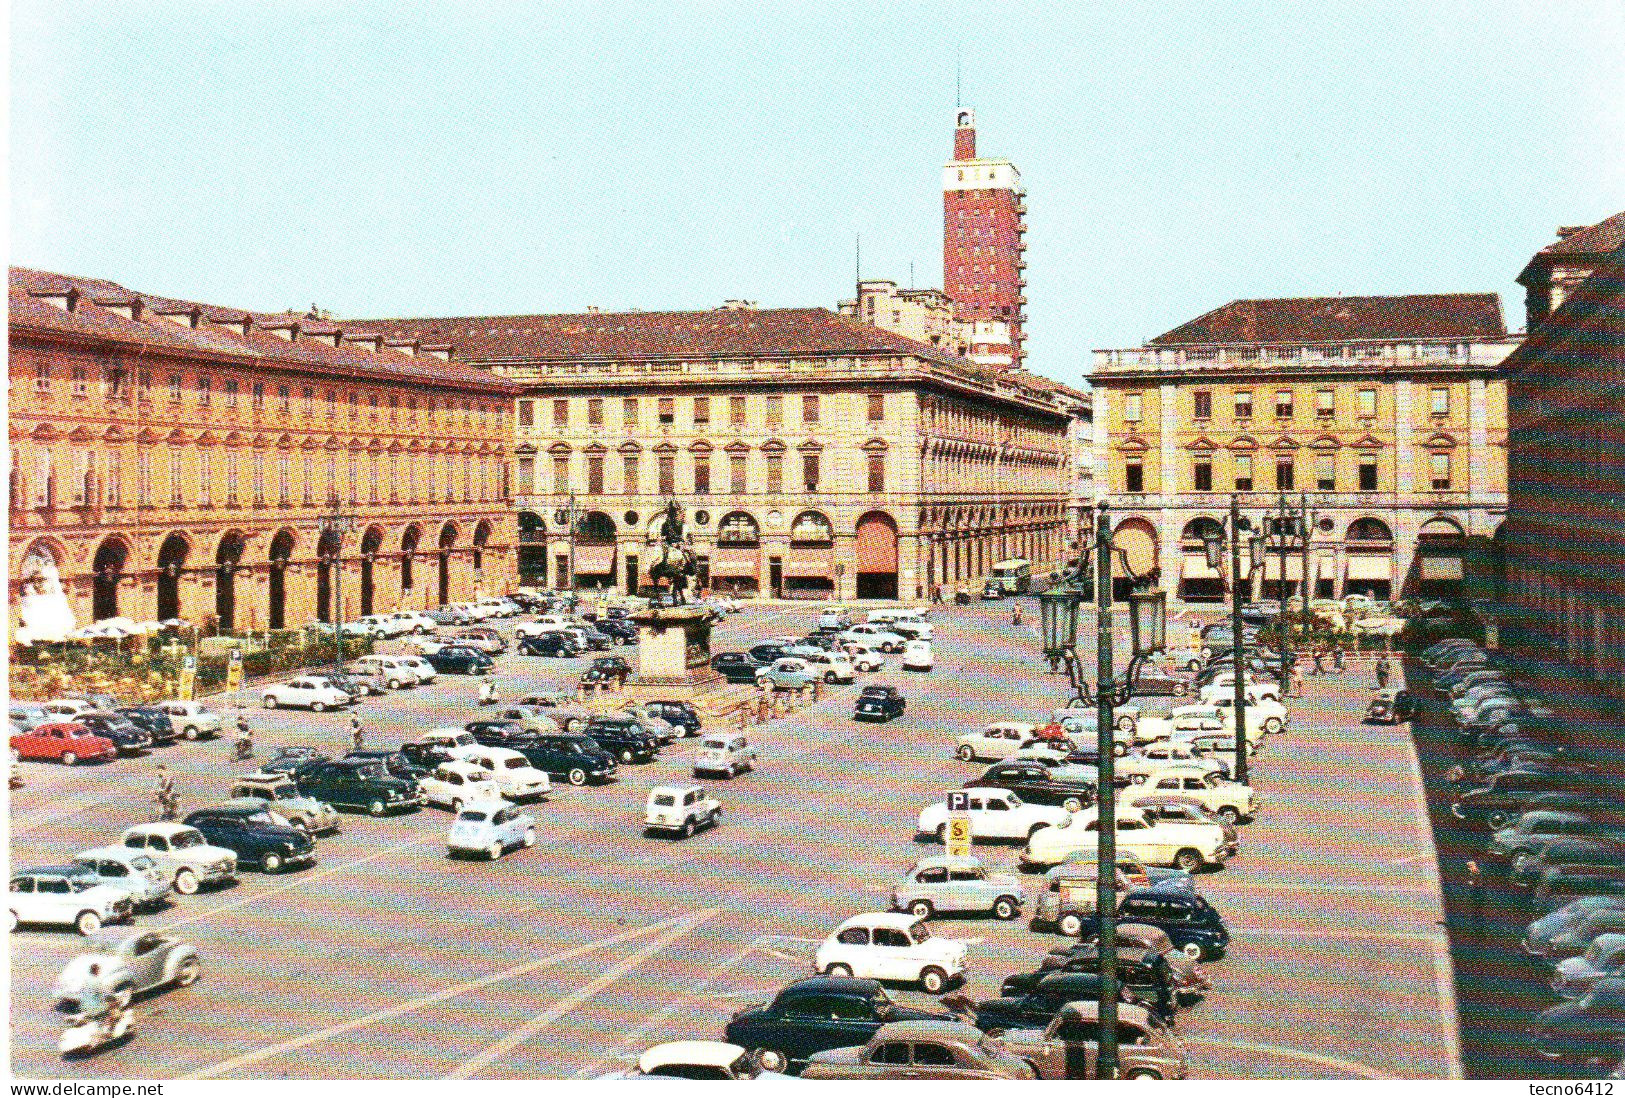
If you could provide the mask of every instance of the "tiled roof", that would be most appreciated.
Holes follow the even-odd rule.
[[[390,350],[373,352],[351,343],[332,344],[312,339],[287,340],[261,327],[299,323],[302,332],[329,333],[339,330],[364,335],[359,327],[287,314],[260,313],[139,293],[112,282],[12,267],[9,280],[10,330],[53,332],[168,349],[185,354],[258,358],[286,369],[409,382],[427,382],[502,394],[514,393],[520,387],[481,368]],[[196,309],[205,321],[240,324],[247,317],[251,322],[247,332],[206,322],[194,329],[156,315],[163,312],[186,312]],[[71,313],[42,299],[41,295],[78,293],[76,308]],[[106,305],[132,301],[141,302],[141,320],[128,317]]]
[[[1465,293],[1397,296],[1235,300],[1149,341],[1154,345],[1176,344],[1333,342],[1343,340],[1474,338],[1498,338],[1507,334],[1497,293]]]
[[[1587,378],[1619,388],[1625,377],[1625,247],[1600,258],[1596,270],[1565,297],[1563,303],[1530,332],[1528,339],[1504,361],[1511,372],[1533,377],[1537,388],[1552,375]]]
[[[467,361],[630,360],[664,358],[781,357],[804,356],[911,355],[982,373],[977,365],[937,349],[819,308],[791,309],[726,309],[692,312],[654,312],[356,320],[348,322],[390,336],[453,344],[455,358]]]
[[[1604,255],[1625,246],[1625,210],[1596,224],[1571,233],[1541,249],[1539,255]]]

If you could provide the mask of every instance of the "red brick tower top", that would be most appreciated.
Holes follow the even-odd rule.
[[[1025,282],[1024,195],[1018,172],[1009,160],[976,157],[974,112],[963,108],[956,115],[953,160],[944,167],[944,290],[958,304],[961,317],[978,323],[976,341],[986,352],[973,357],[1014,368],[1020,366]]]

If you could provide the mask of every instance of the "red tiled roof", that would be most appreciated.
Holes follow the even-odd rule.
[[[1604,255],[1625,246],[1625,210],[1594,225],[1578,230],[1548,245],[1536,254],[1547,255],[1573,255],[1577,254]]]
[[[1507,334],[1497,293],[1463,293],[1396,296],[1235,300],[1149,341],[1153,344],[1258,343],[1330,342],[1344,340],[1471,338],[1497,338]]]
[[[1619,388],[1625,377],[1625,246],[1599,257],[1597,269],[1566,296],[1562,304],[1531,331],[1526,341],[1505,360],[1504,364],[1513,374],[1531,378],[1536,388],[1557,378],[1582,377]]]
[[[467,361],[633,360],[651,358],[689,358],[890,355],[903,354],[951,364],[961,369],[983,374],[975,364],[931,347],[820,308],[726,309],[691,312],[656,312],[427,318],[370,319],[347,322],[395,338],[407,337],[430,343],[451,343],[457,359]]]
[[[348,342],[336,347],[318,340],[289,341],[260,328],[230,330],[206,322],[194,329],[163,318],[156,313],[200,310],[203,320],[240,323],[245,316],[260,324],[280,325],[295,322],[315,333],[328,333],[346,326],[325,320],[308,320],[295,314],[266,314],[138,293],[111,282],[14,267],[9,276],[9,325],[12,331],[27,330],[61,333],[169,349],[180,354],[253,357],[287,369],[410,382],[426,382],[504,394],[515,392],[521,387],[487,371],[456,362],[412,356],[388,349],[374,354]],[[111,301],[140,300],[145,313],[139,321],[92,302]],[[38,296],[72,292],[80,296],[74,312],[67,312]]]

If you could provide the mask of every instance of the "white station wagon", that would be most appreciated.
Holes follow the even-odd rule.
[[[908,913],[870,913],[849,918],[817,948],[813,965],[818,972],[834,977],[853,977],[918,984],[927,994],[939,994],[951,981],[964,976],[966,944],[958,940],[933,938],[923,919]]]
[[[1021,840],[1044,828],[1059,824],[1071,816],[1064,807],[1024,803],[1014,792],[1000,788],[965,788],[972,839]],[[945,838],[949,813],[946,800],[926,806],[918,816],[917,833]]]
[[[1153,821],[1141,810],[1131,805],[1123,805],[1117,811],[1116,840],[1118,851],[1133,855],[1146,865],[1173,866],[1187,872],[1194,872],[1206,865],[1222,865],[1226,858],[1227,840],[1221,825]],[[1043,867],[1056,865],[1075,853],[1094,854],[1098,841],[1098,821],[1095,808],[1090,808],[1071,815],[1065,823],[1042,829],[1030,837],[1020,859],[1024,866]]]
[[[417,686],[418,676],[416,670],[406,662],[405,657],[373,654],[361,657],[354,662],[375,671],[382,676],[389,689],[397,690]]]

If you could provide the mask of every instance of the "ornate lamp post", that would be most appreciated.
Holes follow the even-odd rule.
[[[332,534],[337,541],[331,566],[333,573],[332,591],[335,646],[335,672],[342,667],[344,656],[343,634],[344,614],[342,591],[342,553],[345,536],[356,529],[357,523],[355,516],[343,513],[339,497],[335,494],[328,497],[329,512],[320,519],[320,529],[323,536]]]
[[[1207,565],[1213,569],[1220,569],[1227,545],[1231,556],[1231,609],[1232,653],[1234,665],[1235,754],[1234,779],[1246,785],[1248,779],[1248,752],[1246,729],[1245,649],[1241,616],[1242,588],[1241,550],[1243,523],[1240,513],[1239,497],[1232,494],[1228,522],[1206,532],[1203,539]],[[1250,574],[1259,570],[1263,562],[1265,543],[1262,535],[1255,533],[1247,538],[1250,557]]]
[[[1284,698],[1290,693],[1290,673],[1292,621],[1289,611],[1291,600],[1287,593],[1286,560],[1289,552],[1302,552],[1305,570],[1299,584],[1307,585],[1307,553],[1310,536],[1306,498],[1302,510],[1292,510],[1284,493],[1278,496],[1276,512],[1266,522],[1266,534],[1271,540],[1278,557],[1281,589],[1281,611],[1277,618],[1279,629],[1281,690]],[[1306,617],[1308,604],[1306,591],[1302,604]]]
[[[1139,662],[1165,646],[1166,593],[1160,590],[1134,590],[1130,596],[1131,656],[1127,674],[1119,681],[1113,670],[1112,556],[1120,556],[1125,573],[1137,580],[1122,550],[1112,544],[1109,512],[1103,502],[1092,523],[1080,524],[1080,553],[1057,585],[1039,596],[1044,653],[1053,670],[1064,664],[1076,703],[1087,702],[1077,645],[1079,613],[1088,598],[1089,566],[1093,559],[1096,624],[1097,788],[1097,890],[1098,946],[1102,981],[1098,1077],[1115,1078],[1118,1066],[1117,1023],[1119,989],[1116,942],[1116,845],[1115,838],[1114,707],[1129,700]]]

